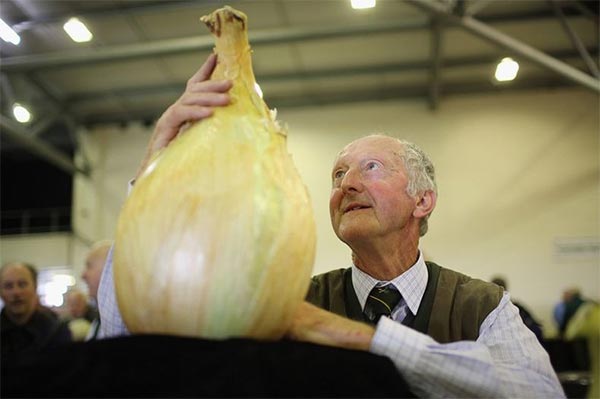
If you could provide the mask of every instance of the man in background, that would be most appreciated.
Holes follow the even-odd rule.
[[[66,295],[66,303],[69,315],[68,318],[68,324],[74,341],[81,341],[85,339],[89,332],[92,323],[98,316],[97,308],[89,302],[88,297],[84,292],[78,289],[71,289]]]
[[[586,396],[588,398],[600,398],[600,304],[594,301],[587,301],[578,307],[575,313],[570,319],[565,330],[564,338],[568,340],[583,339],[587,340],[587,345],[590,361],[591,383]]]
[[[81,276],[86,283],[88,287],[89,296],[93,301],[97,303],[97,295],[99,283],[107,256],[113,242],[109,240],[102,240],[93,244],[86,257],[85,268]],[[89,332],[86,337],[86,340],[96,339],[100,326],[100,319],[98,314],[96,313],[95,317],[91,322],[91,326]]]
[[[553,311],[553,315],[558,327],[560,337],[564,337],[565,332],[568,326],[570,320],[585,301],[582,297],[579,289],[574,286],[563,291],[562,296],[562,301],[555,305]]]
[[[5,305],[0,314],[0,323],[1,356],[3,365],[16,362],[24,357],[33,355],[45,348],[71,342],[71,334],[66,324],[60,321],[58,317],[50,310],[41,306],[37,294],[37,271],[32,265],[21,262],[10,262],[0,267],[0,297]]]
[[[524,323],[536,336],[540,342],[543,340],[543,334],[542,325],[536,321],[531,312],[521,303],[513,299],[512,301],[514,305],[518,308],[520,316]],[[508,292],[506,280],[503,278],[498,276],[493,278],[491,282],[496,284],[503,288],[503,289]]]

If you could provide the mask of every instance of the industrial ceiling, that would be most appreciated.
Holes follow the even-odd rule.
[[[0,127],[3,160],[35,156],[67,173],[88,173],[84,166],[72,164],[72,155],[77,145],[74,132],[77,127],[140,120],[150,124],[180,95],[187,80],[212,50],[214,40],[199,18],[226,4],[245,12],[248,16],[254,71],[269,107],[280,109],[369,100],[376,101],[407,98],[422,98],[434,110],[449,96],[457,93],[488,92],[576,85],[600,93],[598,66],[599,31],[598,0],[379,0],[373,9],[353,10],[349,0],[257,0],[251,1],[161,0],[0,0],[0,17],[22,37],[19,46],[0,41],[1,106]],[[504,57],[511,57],[520,63],[519,77],[511,82],[500,84],[492,79],[495,64]],[[89,43],[75,43],[64,33],[63,24],[74,15],[86,24],[95,37]],[[34,116],[29,124],[18,124],[11,115],[13,102],[25,103]]]

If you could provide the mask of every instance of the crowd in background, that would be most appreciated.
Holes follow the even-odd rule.
[[[63,315],[41,303],[37,290],[38,286],[38,271],[35,266],[25,262],[15,261],[5,263],[0,269],[0,297],[4,304],[0,316],[0,344],[2,366],[16,363],[24,359],[30,359],[38,353],[47,349],[72,342],[95,339],[100,321],[96,304],[96,296],[100,278],[112,241],[100,241],[92,245],[86,256],[85,265],[81,278],[87,285],[88,293],[75,289],[65,293],[67,314]]]

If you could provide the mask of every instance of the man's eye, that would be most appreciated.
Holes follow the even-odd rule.
[[[334,173],[334,179],[339,179],[343,177],[345,173],[343,170],[339,170]]]
[[[366,165],[366,169],[369,170],[375,170],[379,169],[380,165],[376,162],[368,162]]]

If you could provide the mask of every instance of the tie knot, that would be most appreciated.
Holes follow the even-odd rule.
[[[365,305],[364,314],[371,323],[376,324],[381,316],[389,317],[392,311],[400,301],[401,295],[393,284],[389,284],[382,287],[374,287],[370,292]]]

